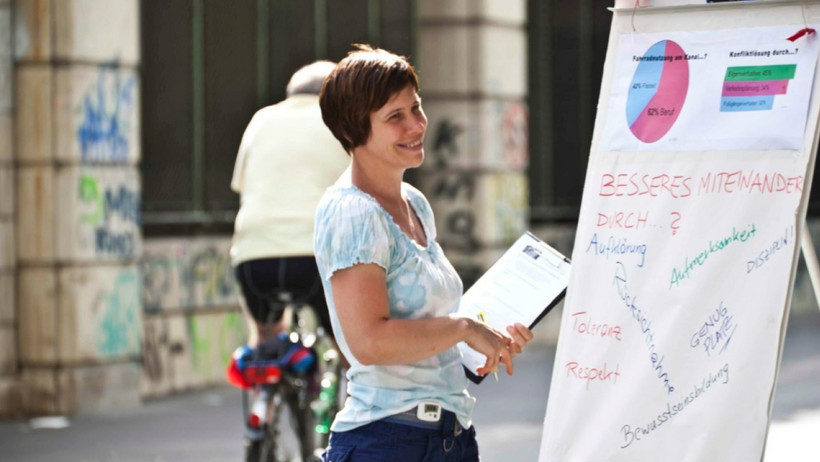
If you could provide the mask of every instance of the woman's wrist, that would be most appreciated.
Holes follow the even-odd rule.
[[[463,342],[467,342],[472,332],[472,327],[471,323],[475,322],[469,318],[462,315],[456,314],[452,314],[448,316],[455,322],[456,330],[458,333],[458,341]]]

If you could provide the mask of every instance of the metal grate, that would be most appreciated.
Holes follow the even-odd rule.
[[[262,0],[237,2],[233,0],[142,0],[141,5],[142,93],[142,135],[143,231],[146,236],[204,233],[230,234],[239,198],[230,190],[229,184],[237,149],[245,127],[256,109],[283,100],[288,77],[298,68],[316,59],[338,60],[346,56],[352,42],[368,42],[408,56],[413,55],[415,30],[415,0],[353,0],[344,2],[325,0]]]

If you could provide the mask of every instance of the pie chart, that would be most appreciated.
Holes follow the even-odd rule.
[[[641,141],[648,143],[656,142],[669,132],[680,114],[685,101],[689,83],[689,69],[684,50],[676,43],[669,40],[662,40],[652,45],[643,56],[635,58],[640,61],[634,75],[628,91],[626,109],[627,123],[632,133]]]

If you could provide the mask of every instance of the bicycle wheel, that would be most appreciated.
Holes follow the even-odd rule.
[[[264,425],[261,429],[254,429],[246,427],[244,439],[245,462],[267,462],[270,458],[263,458],[262,453],[263,440],[267,438],[267,429]],[[248,420],[251,410],[251,392],[247,390],[242,390],[242,399],[243,419],[247,425]]]
[[[291,449],[287,453],[283,450],[279,455],[282,461],[290,462],[295,460],[294,453],[298,452],[302,462],[313,462],[319,459],[315,454],[317,447],[316,434],[314,430],[315,420],[310,404],[307,384],[301,380],[291,384],[292,386],[283,395],[283,412],[279,414],[280,421],[278,426],[280,446],[289,443]]]
[[[311,439],[306,437],[312,429],[310,427],[310,416],[306,413],[304,408],[300,408],[297,395],[291,391],[278,394],[274,397],[275,409],[272,421],[265,429],[264,439],[251,443],[248,448],[246,462],[312,462],[313,452],[313,445]]]
[[[256,440],[246,440],[245,445],[245,462],[277,462],[281,459],[276,458],[277,443],[278,437],[276,427],[272,424],[263,426],[263,438]]]
[[[262,456],[262,449],[263,439],[258,441],[246,441],[245,452],[245,462],[261,462],[265,460]]]
[[[308,462],[301,454],[297,429],[299,425],[296,421],[289,401],[282,396],[283,391],[280,387],[271,398],[270,405],[274,408],[271,422],[262,426],[259,438],[245,441],[245,462]]]
[[[301,397],[299,393],[306,393],[304,391],[294,393],[288,397],[289,408],[292,414],[292,419],[293,429],[296,434],[298,439],[301,456],[303,462],[313,462],[319,460],[315,453],[317,447],[316,434],[314,430],[315,424],[315,420],[312,409],[310,407],[310,401],[307,394]],[[306,385],[301,386],[306,387]]]

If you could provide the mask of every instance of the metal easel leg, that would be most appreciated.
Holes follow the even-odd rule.
[[[820,267],[813,242],[806,222],[804,220],[801,236],[801,248],[803,256],[807,266],[811,281],[818,304],[820,307]]]

